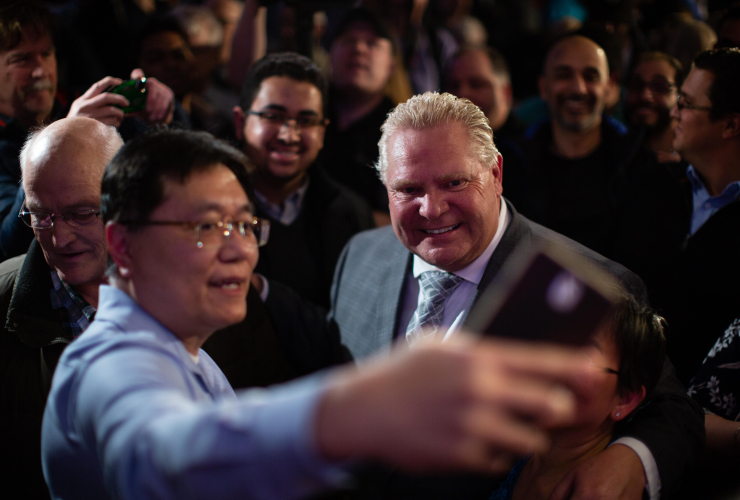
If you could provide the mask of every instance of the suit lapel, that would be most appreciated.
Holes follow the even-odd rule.
[[[493,253],[485,270],[477,289],[475,296],[471,305],[471,309],[475,306],[483,291],[487,289],[494,280],[504,263],[511,255],[522,240],[527,241],[531,241],[531,229],[524,219],[514,208],[510,203],[506,202],[511,215],[511,221],[502,238]]]
[[[376,327],[376,335],[380,348],[387,348],[391,346],[398,327],[398,318],[404,302],[404,287],[407,273],[411,272],[412,254],[399,243],[394,249],[393,255],[389,259],[389,264],[387,268],[387,273],[379,291],[380,297],[378,304]]]

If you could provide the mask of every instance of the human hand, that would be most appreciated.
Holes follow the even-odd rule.
[[[580,464],[568,473],[565,477],[555,488],[550,496],[550,500],[580,499],[624,499],[637,500],[641,499],[647,482],[643,466],[637,454],[627,446],[619,444],[615,444]]]
[[[102,79],[94,84],[81,96],[72,103],[70,110],[67,116],[72,117],[82,116],[92,118],[101,122],[107,125],[111,125],[115,127],[119,126],[124,117],[124,112],[120,109],[129,105],[129,101],[121,95],[104,91],[111,87],[122,83],[121,79],[108,76]]]
[[[500,340],[477,340],[462,334],[443,344],[438,342],[419,343],[413,350],[397,350],[389,357],[379,358],[366,364],[358,371],[350,369],[338,373],[331,379],[317,411],[317,441],[324,458],[337,461],[351,457],[378,459],[411,471],[431,471],[445,469],[466,469],[490,472],[508,470],[513,458],[545,449],[548,443],[542,428],[567,424],[574,414],[574,399],[564,386],[575,386],[594,377],[596,372],[578,351],[552,346],[536,346]]]
[[[132,114],[143,121],[150,124],[170,124],[173,118],[175,99],[174,92],[167,86],[155,78],[147,78],[147,100],[145,110]],[[131,79],[139,79],[145,76],[143,71],[137,68],[132,71],[131,75]]]

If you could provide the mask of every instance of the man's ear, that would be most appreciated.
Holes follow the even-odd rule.
[[[499,153],[496,160],[492,166],[492,173],[497,182],[498,190],[502,191],[503,169],[503,156]],[[501,196],[501,192],[497,193]]]
[[[238,141],[244,141],[244,128],[246,120],[246,113],[238,106],[233,107],[233,115],[234,125],[236,137]]]
[[[723,138],[727,139],[739,136],[740,134],[740,113],[731,113],[725,118],[726,122],[726,125],[723,131]]]
[[[619,421],[625,418],[642,402],[646,395],[646,390],[644,386],[640,386],[640,390],[633,392],[629,392],[620,397],[618,404],[614,407],[611,416],[614,421]]]
[[[129,251],[130,247],[130,235],[128,230],[125,226],[110,220],[105,227],[105,236],[109,254],[117,266],[119,275],[124,278],[130,278],[132,270],[131,266],[132,262]]]

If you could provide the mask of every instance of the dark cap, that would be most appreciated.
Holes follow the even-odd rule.
[[[349,10],[339,23],[334,31],[331,41],[332,45],[335,40],[342,35],[356,23],[362,23],[371,27],[377,37],[387,39],[393,41],[388,27],[380,18],[366,8],[359,7]]]

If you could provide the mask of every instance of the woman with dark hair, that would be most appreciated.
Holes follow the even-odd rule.
[[[573,468],[604,449],[618,437],[617,423],[628,417],[657,383],[663,363],[665,347],[664,320],[649,309],[639,305],[632,297],[625,297],[618,305],[610,321],[597,331],[591,339],[588,355],[593,365],[601,369],[603,375],[591,386],[576,395],[578,417],[572,425],[554,430],[551,435],[551,446],[548,451],[532,455],[517,462],[506,479],[491,495],[490,500],[529,499],[549,498],[554,489]]]

